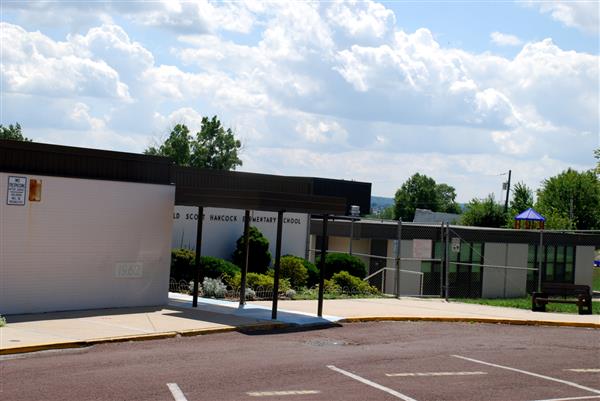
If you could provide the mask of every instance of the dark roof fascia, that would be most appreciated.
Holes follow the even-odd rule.
[[[235,171],[217,170],[180,166],[173,166],[174,176],[174,180],[178,186],[187,187],[195,187],[203,189],[229,189],[234,188],[240,190],[256,190],[260,191],[302,194],[308,195],[313,194],[312,178],[306,177],[294,177]]]
[[[172,163],[170,159],[164,157],[120,152],[27,142],[7,140],[0,140],[0,171],[15,173],[90,179],[147,183],[168,185],[172,184],[171,169]]]
[[[209,189],[201,190],[195,187],[186,187],[176,186],[176,205],[193,206],[216,207],[239,209],[271,211],[281,211],[303,213],[342,213],[345,209],[346,199],[337,197],[327,197],[289,193],[259,191],[253,190]]]
[[[452,237],[459,237],[463,240],[469,242],[525,243],[530,244],[540,244],[540,230],[532,230],[494,229],[488,228],[457,226],[450,226]],[[543,241],[545,245],[586,245],[600,247],[600,233],[569,232],[549,230],[543,230]],[[397,239],[398,228],[395,222],[370,222],[362,220],[354,223],[354,238],[373,239]],[[402,240],[421,239],[428,239],[441,240],[441,225],[428,225],[409,223],[402,223]],[[333,236],[350,237],[350,221],[329,221],[328,226],[328,234]],[[312,219],[310,227],[311,234],[319,236],[322,232],[322,221],[318,219]]]

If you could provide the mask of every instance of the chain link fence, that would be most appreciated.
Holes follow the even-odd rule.
[[[578,245],[582,245],[581,256],[592,263],[594,257],[600,251],[599,231],[515,230],[443,225],[430,225],[376,220],[376,224],[387,225],[388,238],[379,246],[373,243],[378,239],[370,239],[370,252],[356,252],[357,248],[366,248],[366,242],[358,236],[353,237],[348,252],[363,259],[369,267],[369,274],[364,278],[387,295],[453,298],[507,298],[524,297],[539,289],[542,282],[574,283],[577,263]],[[389,239],[390,228],[392,224],[396,225],[396,239]],[[580,269],[591,271],[591,266],[581,265]]]

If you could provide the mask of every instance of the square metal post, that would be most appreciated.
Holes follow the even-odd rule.
[[[282,231],[283,217],[284,211],[278,211],[277,225],[276,252],[274,268],[274,277],[272,311],[272,318],[273,320],[277,319],[277,314],[278,296],[279,288],[280,266],[281,257],[282,235]]]
[[[450,285],[449,281],[450,257],[450,232],[449,223],[446,223],[445,249],[445,300],[448,301],[449,297],[449,291]]]
[[[195,272],[193,292],[193,301],[192,306],[196,308],[198,303],[199,287],[199,282],[201,279],[201,266],[200,262],[201,252],[202,234],[203,222],[203,207],[199,205],[198,209],[197,232],[196,244],[195,265]]]
[[[248,266],[249,256],[249,238],[250,216],[250,211],[246,209],[244,220],[244,245],[245,249],[244,254],[244,262],[241,271],[241,280],[240,297],[239,306],[242,307],[246,304],[246,286]]]
[[[328,242],[327,231],[328,215],[324,215],[323,218],[322,234],[321,243],[321,254],[319,264],[320,275],[319,278],[318,306],[317,316],[322,317],[323,304],[324,294],[324,288],[325,266],[325,261],[327,253]]]
[[[401,274],[401,251],[402,229],[402,220],[400,217],[398,221],[397,234],[397,247],[395,256],[396,270],[395,292],[395,296],[400,299]]]
[[[440,278],[439,276],[440,284],[440,298],[445,296],[444,295],[444,266],[443,262],[446,261],[441,259],[443,255],[440,255],[440,265],[439,263],[440,271]],[[444,241],[444,223],[441,224],[440,233],[440,241],[443,245]],[[433,256],[435,259],[435,246],[434,244]]]

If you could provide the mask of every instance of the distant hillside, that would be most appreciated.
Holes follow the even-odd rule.
[[[388,207],[394,205],[394,200],[395,199],[391,198],[376,196],[371,196],[371,213],[376,214],[382,211]]]
[[[371,196],[371,207],[385,207],[390,206],[394,204],[394,199],[392,198],[376,196]]]

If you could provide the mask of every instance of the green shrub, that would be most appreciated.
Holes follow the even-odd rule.
[[[6,325],[6,319],[0,315],[0,327],[2,327]]]
[[[269,243],[267,238],[255,227],[250,227],[249,232],[249,247],[248,272],[265,273],[270,265],[271,261],[271,255],[269,251]],[[236,241],[236,248],[233,254],[233,262],[240,267],[244,266],[244,253],[245,249],[244,244],[244,234]]]
[[[302,262],[302,259],[294,256],[285,256],[281,258],[280,267],[280,271],[281,277],[289,279],[291,286],[295,288],[298,288],[306,285],[308,277],[308,271]]]
[[[246,282],[246,287],[254,290],[271,291],[273,290],[274,279],[272,270],[270,270],[268,274],[262,274],[251,272],[247,273]],[[236,275],[226,282],[234,289],[238,291],[241,287],[241,273],[237,273]],[[280,278],[279,283],[279,292],[287,292],[291,287],[289,280],[284,278]]]
[[[319,280],[319,270],[317,266],[308,260],[294,255],[285,255],[284,257],[294,258],[301,262],[307,270],[308,275],[306,285],[308,287],[312,287],[318,284]]]
[[[240,268],[236,265],[226,260],[219,258],[208,256],[202,256],[200,260],[202,269],[202,275],[205,277],[214,278],[218,278],[226,276],[231,277],[235,276],[236,274],[240,272]]]
[[[173,249],[171,256],[171,277],[178,281],[181,280],[189,281],[194,279],[195,275],[195,252],[187,249]],[[239,267],[228,261],[219,258],[208,256],[200,256],[201,273],[203,277],[218,278],[226,276],[233,277],[236,273],[240,271]]]
[[[328,279],[332,278],[334,274],[342,271],[346,271],[351,275],[360,278],[366,277],[367,273],[367,267],[363,261],[359,258],[348,254],[334,253],[330,253],[326,255],[325,264],[325,278]],[[317,259],[317,265],[319,264],[320,256]]]
[[[347,271],[342,271],[334,274],[331,280],[340,288],[342,293],[351,294],[374,294],[378,293],[378,289],[370,285],[366,282],[359,278],[351,275]]]
[[[171,253],[171,269],[170,276],[178,281],[183,280],[188,281],[193,279],[194,275],[195,252],[194,251],[182,248],[177,249],[173,249]]]

